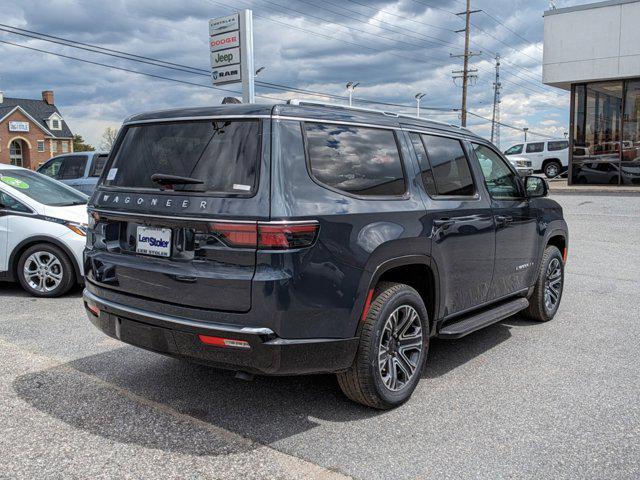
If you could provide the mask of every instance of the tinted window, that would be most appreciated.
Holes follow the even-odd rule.
[[[0,180],[8,186],[42,204],[53,206],[65,206],[87,204],[87,196],[57,181],[35,172],[27,170],[13,170],[0,173]]]
[[[468,162],[460,141],[455,139],[429,135],[422,135],[422,136],[432,168],[438,195],[473,196],[475,192],[474,185]]]
[[[566,149],[568,148],[568,141],[552,141],[548,142],[548,150],[551,151],[556,151]]]
[[[397,196],[405,193],[405,184],[402,166],[394,133],[389,130],[314,123],[305,123],[309,158],[312,175],[320,182],[334,188],[357,195],[382,196]]]
[[[62,158],[57,158],[51,160],[38,169],[38,172],[49,177],[54,178],[59,178],[60,169],[62,161]]]
[[[411,133],[410,136],[414,149],[416,155],[418,159],[421,171],[421,175],[423,183],[427,192],[431,196],[435,196],[437,193],[429,160],[427,156],[426,150],[419,134],[415,133]]]
[[[535,143],[531,143],[527,144],[526,149],[526,153],[536,153],[543,152],[544,150],[544,142],[537,142]]]
[[[109,155],[103,154],[98,155],[94,155],[93,161],[89,175],[91,177],[98,177],[101,175]]]
[[[522,153],[523,149],[523,144],[518,144],[520,145],[515,145],[506,150],[505,154],[509,155],[520,154]]]
[[[521,196],[517,174],[513,172],[499,155],[487,146],[477,144],[473,144],[474,150],[478,159],[488,190],[492,197],[497,198],[512,198]]]
[[[152,174],[163,174],[190,177],[203,181],[203,185],[176,186],[176,189],[193,189],[224,193],[246,194],[254,191],[259,167],[260,123],[256,121],[197,121],[192,122],[171,122],[128,127],[112,164],[105,185],[140,188],[159,188],[151,179]]]
[[[12,197],[8,195],[3,192],[0,192],[0,209],[3,209],[11,211],[23,212],[30,213],[32,209],[30,209],[20,202],[16,200]]]
[[[63,159],[61,168],[59,176],[60,179],[75,179],[83,177],[85,169],[86,163],[86,156],[70,156]]]

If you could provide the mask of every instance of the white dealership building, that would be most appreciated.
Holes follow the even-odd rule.
[[[571,91],[570,122],[570,144],[569,183],[612,184],[640,184],[640,27],[640,0],[612,0],[551,10],[544,12],[543,83]]]

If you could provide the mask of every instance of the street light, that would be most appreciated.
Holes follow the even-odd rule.
[[[527,139],[527,133],[529,129],[528,127],[524,127],[523,129],[524,133],[524,140],[526,143]]]
[[[359,85],[359,82],[353,83],[355,82],[350,81],[346,83],[346,87],[348,91],[349,99],[349,105],[351,108],[352,104],[352,97],[354,89]]]
[[[416,101],[417,105],[416,107],[417,111],[417,116],[419,119],[420,115],[420,102],[423,97],[427,95],[424,93],[417,93],[415,96]]]

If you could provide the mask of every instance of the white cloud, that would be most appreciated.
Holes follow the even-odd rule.
[[[344,84],[348,80],[361,81],[354,98],[406,104],[405,112],[414,112],[414,93],[427,93],[421,105],[460,108],[460,88],[451,80],[451,71],[461,69],[461,61],[448,55],[461,53],[463,37],[452,31],[463,27],[462,20],[446,11],[459,11],[459,0],[430,0],[435,9],[413,0],[340,2],[336,0],[321,2],[305,0],[262,2],[247,0],[222,2],[231,8],[223,8],[217,0],[183,0],[179,2],[134,1],[52,0],[47,3],[25,0],[2,9],[6,13],[4,23],[62,37],[186,65],[208,69],[207,17],[227,14],[234,8],[254,7],[256,65],[266,67],[259,80],[345,96]],[[6,96],[38,98],[42,89],[55,89],[56,101],[74,131],[96,144],[106,126],[118,126],[127,115],[142,111],[187,106],[218,104],[228,93],[146,77],[0,44],[3,65],[14,65],[0,73],[0,87]],[[484,56],[471,58],[473,66],[479,69],[477,84],[469,89],[469,109],[489,119],[492,115],[494,52],[502,53],[503,96],[501,106],[502,122],[545,135],[562,136],[568,122],[568,93],[541,85],[542,12],[548,7],[545,0],[498,0],[486,5],[487,10],[518,35],[481,13],[473,16],[472,48]],[[0,32],[0,39],[125,68],[210,85],[209,78],[122,60]],[[279,100],[302,95],[259,87],[257,92]],[[471,129],[488,137],[491,125],[476,117],[470,117]],[[521,137],[523,133],[502,126],[502,144]],[[458,113],[432,112],[434,119],[458,123]]]

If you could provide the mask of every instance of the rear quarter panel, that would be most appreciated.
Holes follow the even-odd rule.
[[[424,205],[413,184],[418,172],[400,131],[396,134],[402,150],[408,192],[403,197],[379,199],[356,197],[334,191],[315,182],[308,172],[300,121],[274,120],[274,128],[271,219],[295,220],[314,219],[320,222],[319,238],[313,248],[284,254],[259,252],[255,288],[256,297],[268,298],[277,303],[278,321],[283,335],[288,338],[322,336],[348,337],[354,335],[368,289],[362,287],[373,274],[375,267],[387,259],[410,254],[429,255],[429,244],[423,228]],[[259,283],[261,276],[267,275],[277,270],[283,278],[274,286],[275,292],[260,291]]]

